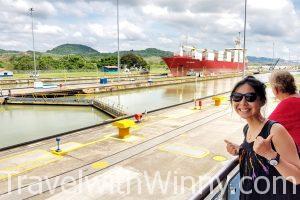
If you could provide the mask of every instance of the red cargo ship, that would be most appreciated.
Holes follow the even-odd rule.
[[[235,42],[236,44],[235,48],[227,49],[223,51],[210,50],[206,49],[197,49],[193,47],[185,46],[181,46],[179,54],[175,54],[175,55],[171,57],[167,57],[163,58],[164,61],[167,65],[171,72],[173,76],[183,76],[190,75],[196,73],[206,75],[226,73],[239,72],[243,71],[243,50],[240,46],[240,41],[238,38]],[[248,63],[245,61],[245,65]]]

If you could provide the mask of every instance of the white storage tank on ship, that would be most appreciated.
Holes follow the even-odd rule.
[[[238,62],[239,60],[239,51],[238,50],[234,50],[234,55],[233,60],[234,62]]]
[[[231,52],[226,52],[226,60],[227,62],[231,62]]]
[[[183,47],[181,45],[179,55],[182,56],[183,56],[184,52],[183,51]]]
[[[239,62],[243,62],[243,50],[240,50],[240,58]]]
[[[224,59],[224,51],[220,51],[218,52],[218,56],[217,60],[219,61],[223,61]]]
[[[212,52],[208,52],[207,56],[207,60],[212,60],[213,62],[214,58],[214,53]]]

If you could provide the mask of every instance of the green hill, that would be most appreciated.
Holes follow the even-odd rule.
[[[58,46],[52,49],[53,50],[48,50],[47,53],[63,55],[73,54],[88,55],[98,54],[100,53],[96,50],[92,48],[85,45],[77,44],[64,44],[59,46]]]
[[[155,48],[148,48],[144,50],[137,50],[125,51],[121,51],[120,54],[122,55],[126,54],[131,53],[142,56],[143,57],[165,57],[172,56],[173,54],[173,52],[160,50]]]

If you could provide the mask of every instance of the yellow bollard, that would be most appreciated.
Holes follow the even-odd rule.
[[[215,99],[215,106],[220,106],[221,104],[221,99]]]
[[[226,97],[224,96],[215,96],[211,98],[213,99],[211,100],[214,100],[215,104],[215,106],[220,106],[222,101],[226,100]]]
[[[129,119],[123,119],[125,120],[120,120],[113,123],[114,127],[115,125],[119,130],[119,138],[124,139],[125,137],[129,137],[130,135],[130,128],[135,127],[135,122],[133,120]]]
[[[124,139],[125,137],[130,136],[129,128],[119,128],[119,138],[120,138]]]

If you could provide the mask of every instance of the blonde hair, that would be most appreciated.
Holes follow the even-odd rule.
[[[275,87],[281,91],[282,93],[295,94],[297,90],[296,83],[295,85],[295,80],[293,76],[290,72],[283,70],[279,70],[281,71],[276,71],[272,72],[270,79],[270,81],[271,85]]]

